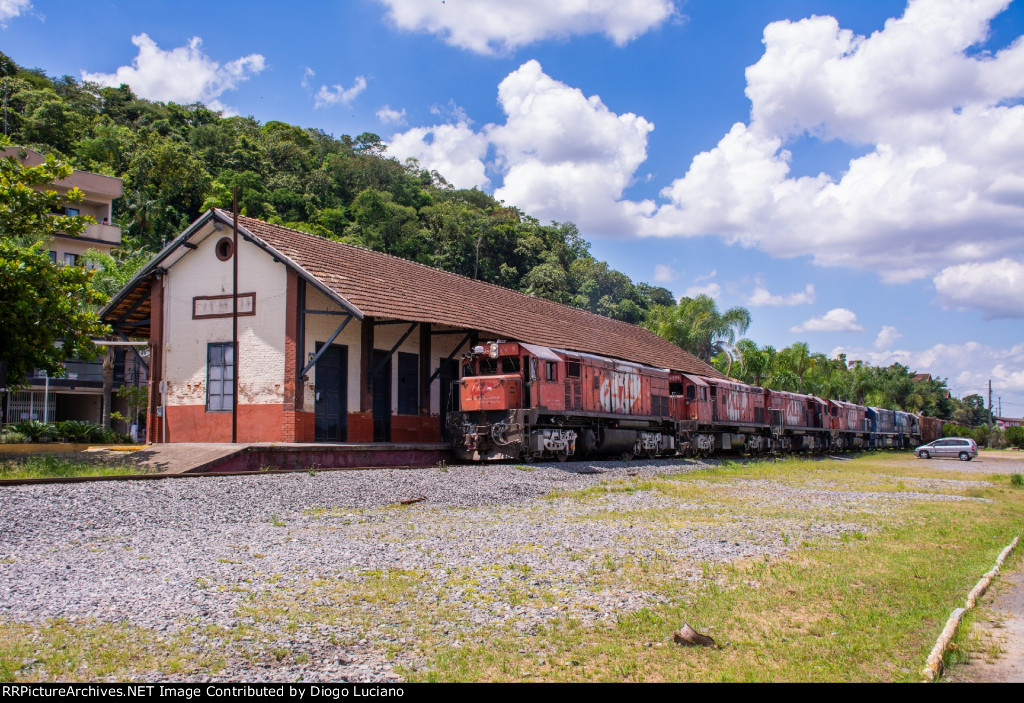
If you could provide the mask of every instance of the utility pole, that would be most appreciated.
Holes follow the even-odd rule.
[[[238,403],[238,383],[240,366],[239,357],[238,328],[238,260],[239,256],[238,245],[238,189],[236,185],[233,189],[233,205],[232,209],[233,225],[232,253],[233,277],[232,322],[232,352],[233,356],[232,385],[232,443],[237,443]]]
[[[991,441],[992,421],[993,417],[992,410],[993,405],[992,400],[992,383],[990,378],[988,386],[989,402],[988,424],[989,434],[990,438],[989,443],[991,446]]]

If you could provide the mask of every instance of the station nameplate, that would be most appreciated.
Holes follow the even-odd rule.
[[[193,319],[230,317],[232,313],[232,295],[222,295],[220,296],[197,296],[193,298]],[[239,293],[238,298],[238,315],[255,315],[255,301],[256,293]]]

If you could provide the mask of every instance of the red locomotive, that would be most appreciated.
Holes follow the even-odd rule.
[[[447,423],[453,447],[460,458],[470,460],[521,460],[618,455],[707,455],[728,450],[757,454],[799,451],[843,451],[857,448],[904,447],[921,440],[921,425],[918,416],[795,393],[760,388],[731,380],[700,377],[599,356],[523,343],[496,341],[463,355],[460,388],[460,410],[449,413]]]

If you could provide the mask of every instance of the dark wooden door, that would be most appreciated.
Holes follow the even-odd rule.
[[[449,441],[450,437],[447,425],[447,414],[452,411],[456,411],[460,409],[458,392],[459,362],[453,359],[441,359],[440,364],[439,380],[440,384],[440,417],[442,441]]]
[[[387,352],[375,350],[373,356],[373,368],[376,368],[386,357],[387,360],[373,378],[373,403],[372,412],[374,424],[374,442],[391,442],[392,391],[391,383],[392,373],[392,362]]]
[[[331,345],[317,361],[315,368],[315,442],[342,442],[347,440],[347,404],[348,348],[342,345]],[[318,353],[324,343],[317,342],[316,347]]]

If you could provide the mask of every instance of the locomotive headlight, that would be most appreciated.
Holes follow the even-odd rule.
[[[490,358],[494,359],[498,358],[499,352],[499,347],[497,343],[491,342],[493,343],[489,343],[489,351],[488,353]]]

